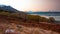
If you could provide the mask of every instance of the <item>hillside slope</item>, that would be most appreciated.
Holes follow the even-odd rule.
[[[28,19],[26,22],[22,20],[24,19],[20,19],[12,16],[9,17],[0,15],[0,27],[1,31],[0,29],[1,33],[2,34],[4,33],[6,29],[12,28],[16,30],[16,32],[19,32],[21,34],[60,34],[60,24],[56,24],[46,23],[32,23],[34,22],[30,23],[29,24]]]

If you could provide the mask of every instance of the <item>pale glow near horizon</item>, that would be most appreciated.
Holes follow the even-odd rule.
[[[0,4],[10,5],[11,6],[19,10],[24,11],[42,11],[55,10],[59,10],[60,12],[60,8],[59,7],[60,5],[59,2],[60,4],[59,0],[58,1],[56,0],[51,1],[53,0],[0,0]]]

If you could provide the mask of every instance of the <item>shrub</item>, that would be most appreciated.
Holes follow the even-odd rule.
[[[41,22],[49,22],[49,18],[48,20],[47,18],[36,15],[28,15],[28,19]]]
[[[49,17],[50,22],[55,22],[55,19],[53,17]]]

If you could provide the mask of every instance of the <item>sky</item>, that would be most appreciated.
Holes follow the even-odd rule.
[[[9,5],[18,10],[23,11],[60,11],[60,0],[0,0],[0,4]]]

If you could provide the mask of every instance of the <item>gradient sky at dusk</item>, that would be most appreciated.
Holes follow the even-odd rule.
[[[9,5],[19,10],[24,11],[50,11],[48,10],[55,11],[60,11],[60,0],[0,0],[0,4]]]

